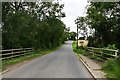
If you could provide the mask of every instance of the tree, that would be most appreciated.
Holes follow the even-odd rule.
[[[76,40],[76,37],[77,33],[75,32],[71,32],[69,33],[70,35],[70,40]]]
[[[87,36],[91,33],[87,30],[90,29],[91,31],[91,27],[88,25],[89,20],[88,22],[89,19],[86,17],[79,17],[74,21],[78,22],[76,24],[78,25],[78,29],[80,29],[79,33],[86,39],[89,37]]]
[[[58,46],[62,43],[64,42],[64,33],[65,25],[60,19],[65,16],[64,12],[62,12],[64,5],[60,5],[59,3],[47,2],[48,3],[42,2],[38,3],[32,2],[3,2],[2,11],[3,17],[2,15],[3,21],[3,25],[2,29],[3,35],[2,33],[3,41],[3,49],[14,48],[19,48],[34,47],[37,49],[50,49],[54,47]]]
[[[66,28],[65,26],[64,33],[64,40],[68,40],[70,36],[69,31],[70,31],[70,27]]]
[[[120,12],[120,7],[119,9],[120,3],[120,2],[116,2],[110,3],[109,2],[103,3],[102,2],[100,3],[98,2],[94,3],[92,1],[88,8],[87,13],[88,15],[87,16],[89,20],[89,25],[91,25],[91,27],[95,29],[95,43],[96,47],[100,47],[107,46],[109,44],[117,43],[115,44],[119,47],[120,47],[119,45],[119,41],[118,41],[120,38],[118,37],[120,33],[119,25],[120,25],[119,21],[120,17],[119,18]]]

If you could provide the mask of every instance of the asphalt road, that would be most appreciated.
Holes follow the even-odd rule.
[[[72,49],[72,41],[67,41],[60,49],[56,51],[51,53],[38,58],[31,61],[27,63],[22,65],[19,67],[8,72],[3,74],[3,78],[92,78],[91,74],[88,71],[82,63],[83,62],[80,62],[76,55],[74,53]]]

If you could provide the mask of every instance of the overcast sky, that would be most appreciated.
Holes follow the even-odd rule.
[[[61,20],[66,24],[66,27],[70,27],[70,31],[75,31],[76,33],[76,26],[75,22],[74,22],[77,17],[80,16],[85,16],[85,8],[87,5],[87,0],[61,0],[61,3],[65,4],[64,5],[63,13],[64,11],[66,13],[66,17]]]

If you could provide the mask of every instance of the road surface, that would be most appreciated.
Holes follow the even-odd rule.
[[[56,51],[49,54],[43,56],[36,59],[32,60],[29,62],[17,68],[3,74],[3,78],[92,78],[91,74],[88,71],[82,63],[83,62],[80,62],[76,55],[74,53],[72,49],[72,41],[67,41],[60,49]]]

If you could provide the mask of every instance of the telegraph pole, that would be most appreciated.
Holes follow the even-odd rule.
[[[77,39],[76,46],[77,44],[76,48],[78,49],[78,24],[77,27]]]
[[[77,50],[78,48],[78,26],[79,28],[78,19],[79,21],[78,17],[75,21],[75,24],[77,24],[77,36],[76,45]]]

